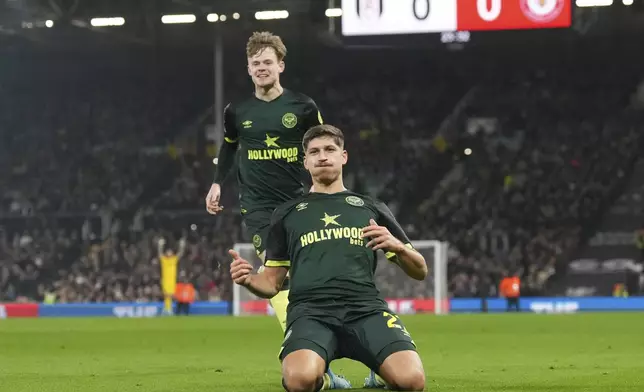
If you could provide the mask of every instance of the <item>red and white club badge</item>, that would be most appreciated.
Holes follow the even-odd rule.
[[[521,10],[526,17],[531,20],[538,23],[546,23],[551,21],[558,17],[562,12],[565,6],[565,2],[571,0],[520,0]]]

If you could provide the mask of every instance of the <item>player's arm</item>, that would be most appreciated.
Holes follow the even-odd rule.
[[[186,245],[186,241],[185,238],[181,238],[179,242],[179,248],[177,254],[179,261],[180,262],[185,252]]]
[[[287,274],[288,269],[285,267],[274,267],[264,268],[262,272],[257,274],[252,274],[253,267],[248,261],[242,258],[236,251],[231,249],[229,253],[233,258],[230,271],[232,279],[236,284],[243,286],[252,293],[261,298],[270,299],[279,293],[279,290]]]
[[[367,246],[375,250],[382,249],[385,253],[388,260],[397,264],[410,277],[417,280],[424,280],[428,273],[428,268],[424,257],[414,249],[408,237],[387,206],[381,202],[377,202],[376,207],[378,214],[378,221],[370,220],[370,225],[363,230],[363,236],[369,239]]]
[[[233,167],[235,162],[239,143],[239,131],[237,128],[233,109],[229,103],[224,110],[224,142],[220,148],[217,161],[217,165],[214,178],[213,183],[220,184],[225,180]]]
[[[308,131],[311,127],[318,125],[322,125],[324,122],[320,111],[317,105],[313,100],[309,98],[306,102],[306,104],[303,115],[303,124],[302,128],[304,132]],[[308,190],[308,192],[313,192],[313,185],[310,173],[304,169],[302,172],[302,182]]]
[[[320,111],[316,103],[310,98],[306,103],[305,109],[303,115],[303,127],[305,133],[309,129],[314,126],[323,124],[323,119]]]
[[[268,267],[263,269],[261,273],[251,275],[250,278],[245,286],[250,292],[261,298],[269,299],[278,294],[286,277],[288,270],[286,267]]]
[[[162,257],[163,253],[163,248],[165,244],[165,240],[164,238],[160,238],[157,243],[157,251],[159,259]]]

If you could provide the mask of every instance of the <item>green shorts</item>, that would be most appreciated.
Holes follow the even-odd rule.
[[[278,359],[283,360],[288,354],[303,349],[312,350],[323,358],[328,369],[329,363],[336,359],[348,358],[361,362],[376,373],[387,357],[394,353],[409,350],[416,351],[416,347],[410,335],[398,317],[385,306],[367,311],[361,315],[352,315],[350,319],[340,313],[337,318],[332,316],[327,312],[316,314],[308,309],[300,317],[294,318],[294,314],[298,313],[297,308],[289,309],[289,323]]]
[[[256,210],[242,214],[242,220],[248,234],[252,240],[253,245],[258,255],[262,254],[266,249],[266,243],[270,226],[271,219],[274,209],[266,208]],[[290,286],[290,281],[288,276],[283,285],[281,290],[288,290]]]
[[[266,243],[270,226],[270,222],[273,211],[273,209],[260,209],[242,214],[242,219],[247,232],[251,239],[257,253],[260,254],[266,250]]]

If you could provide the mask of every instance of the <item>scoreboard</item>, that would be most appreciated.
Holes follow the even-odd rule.
[[[557,28],[566,28],[571,26],[572,0],[342,0],[342,35],[347,36],[365,36],[432,33],[444,32]]]

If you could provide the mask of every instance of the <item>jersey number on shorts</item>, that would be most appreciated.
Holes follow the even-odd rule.
[[[397,328],[401,330],[403,334],[409,337],[411,337],[409,333],[403,325],[399,323],[400,319],[397,315],[393,315],[387,312],[383,312],[383,316],[388,319],[387,324],[388,328]]]

